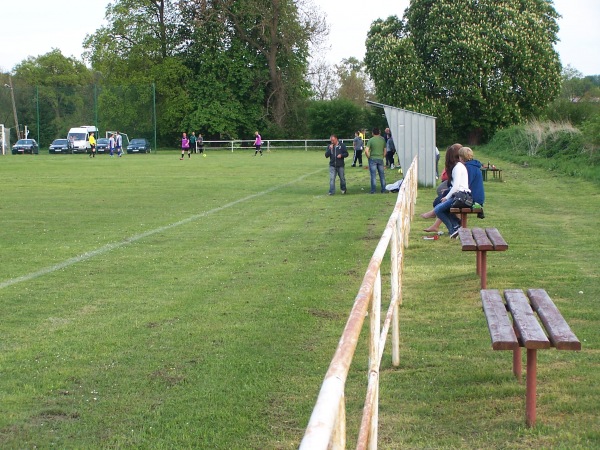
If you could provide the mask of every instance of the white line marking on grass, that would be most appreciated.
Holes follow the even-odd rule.
[[[274,191],[294,184],[310,176],[322,171],[321,169],[302,176],[288,183],[270,188],[264,191],[250,195],[205,212],[191,216],[178,222],[141,233],[127,238],[119,242],[108,244],[97,249],[69,259],[58,264],[15,278],[10,279],[0,283],[0,289],[37,278],[98,256],[109,252],[145,238],[197,220],[241,203],[270,193]]]

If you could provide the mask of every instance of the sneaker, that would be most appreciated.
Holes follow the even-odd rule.
[[[346,190],[342,190],[341,192],[343,195],[346,194],[347,191]]]
[[[351,167],[356,167],[356,165],[354,164],[352,164]]]
[[[459,228],[458,228],[454,230],[450,236],[451,239],[456,239],[458,237],[459,233]]]
[[[393,169],[395,168],[394,163],[393,165],[392,163],[390,168]]]

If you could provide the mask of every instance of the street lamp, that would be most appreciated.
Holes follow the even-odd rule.
[[[11,84],[4,84],[5,87],[10,89],[11,91],[11,96],[13,112],[14,120],[16,128],[17,137],[17,141],[20,137],[19,132],[19,126],[16,108],[14,93],[14,91],[12,83],[12,78],[9,74],[9,83]]]

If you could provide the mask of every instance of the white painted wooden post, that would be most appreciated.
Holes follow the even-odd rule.
[[[371,301],[370,328],[370,346],[369,369],[369,377],[374,376],[378,378],[379,366],[379,348],[381,328],[381,294],[382,290],[381,281],[381,270],[378,269],[373,290],[373,295]],[[378,391],[379,385],[378,380],[376,380],[373,406],[370,412],[371,416],[369,435],[369,449],[376,449],[377,442],[378,414]],[[374,442],[375,447],[372,446]]]

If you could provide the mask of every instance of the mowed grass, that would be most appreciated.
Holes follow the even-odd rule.
[[[254,158],[251,152],[208,152],[208,157],[180,161],[177,154],[128,155],[122,158],[50,155],[0,158],[0,261],[0,448],[134,448],[289,449],[298,447],[320,387],[368,263],[395,203],[396,195],[369,195],[369,171],[347,167],[348,195],[328,197],[328,169],[323,153],[279,150]],[[600,240],[595,232],[600,216],[600,188],[589,183],[505,164],[505,183],[486,181],[486,219],[471,224],[498,227],[510,245],[509,251],[488,256],[488,287],[543,287],[550,293],[583,344],[583,352],[538,352],[538,426],[531,430],[524,427],[524,386],[511,377],[511,353],[492,351],[479,300],[474,254],[462,253],[454,240],[423,241],[421,229],[430,223],[415,215],[405,264],[404,301],[401,311],[401,367],[392,369],[387,348],[383,363],[380,402],[380,448],[591,448],[600,446],[598,349]],[[347,397],[350,445],[355,437],[364,396],[367,357],[363,338],[348,380]],[[428,210],[435,190],[420,188],[417,213]],[[386,171],[389,183],[401,177],[396,171]]]

